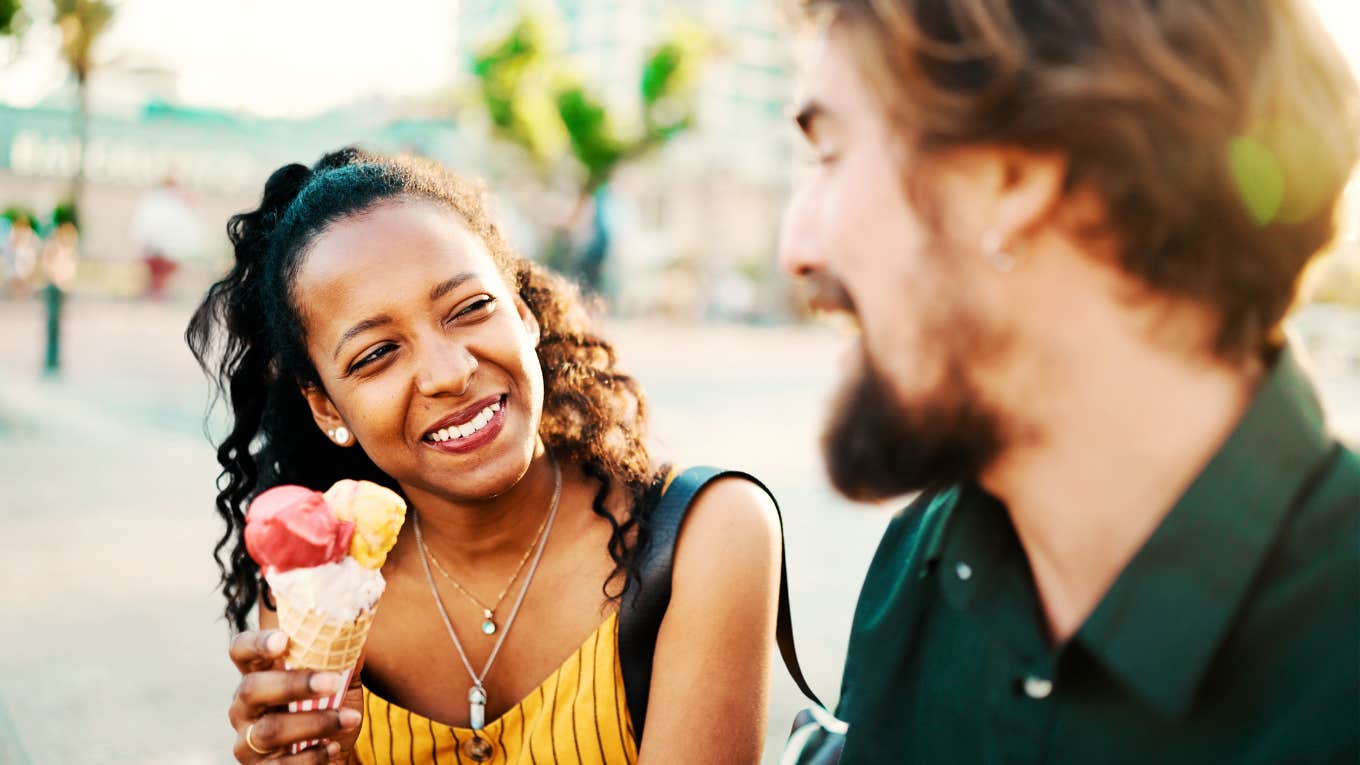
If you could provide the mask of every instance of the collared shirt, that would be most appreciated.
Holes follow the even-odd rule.
[[[1286,349],[1223,446],[1139,550],[1073,637],[1055,648],[1049,642],[1029,565],[1004,506],[976,485],[957,486],[916,503],[891,523],[869,570],[856,611],[838,716],[850,723],[843,763],[1269,763],[1360,762],[1360,459],[1327,436],[1312,388]]]

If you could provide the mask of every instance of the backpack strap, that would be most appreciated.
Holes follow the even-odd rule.
[[[726,477],[738,477],[753,483],[767,493],[774,504],[779,522],[781,550],[779,600],[776,627],[776,640],[782,658],[793,680],[804,694],[820,706],[821,702],[809,687],[798,661],[794,644],[783,539],[783,527],[777,501],[765,485],[748,473],[698,465],[688,469],[674,478],[652,513],[648,523],[649,535],[647,546],[639,553],[640,586],[631,581],[623,593],[619,618],[619,653],[627,703],[632,721],[634,737],[640,748],[646,715],[657,636],[671,596],[674,553],[681,525],[695,497],[712,481]]]

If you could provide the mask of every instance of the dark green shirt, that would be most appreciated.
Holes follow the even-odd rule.
[[[1327,436],[1312,389],[1289,352],[1284,351],[1233,433],[1124,570],[1073,638],[1056,648],[1049,645],[1032,575],[1004,506],[976,485],[961,485],[917,502],[891,523],[869,570],[855,615],[838,716],[850,723],[843,765],[894,763],[1360,763],[1360,459]]]

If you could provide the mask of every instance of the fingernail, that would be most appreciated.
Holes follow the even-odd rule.
[[[317,673],[312,676],[309,682],[309,686],[313,692],[325,694],[326,693],[333,693],[339,690],[340,686],[340,679],[338,675],[331,673]]]
[[[329,742],[326,746],[328,757],[333,758],[339,754],[341,747],[339,743],[335,742]]]
[[[266,641],[266,649],[272,654],[276,654],[280,653],[285,649],[288,639],[286,633],[279,631],[275,631],[269,635]]]
[[[343,730],[350,730],[358,726],[362,719],[361,713],[353,709],[342,709],[339,713],[339,721]]]

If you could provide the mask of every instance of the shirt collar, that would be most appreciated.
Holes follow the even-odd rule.
[[[1231,435],[1126,568],[1077,633],[1076,640],[1146,702],[1172,718],[1182,716],[1190,706],[1203,675],[1235,616],[1297,497],[1334,447],[1312,388],[1290,350],[1285,347]]]

